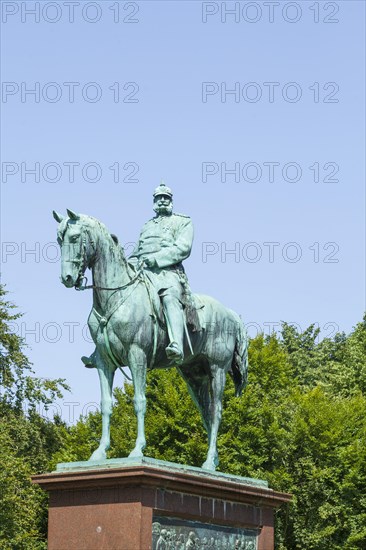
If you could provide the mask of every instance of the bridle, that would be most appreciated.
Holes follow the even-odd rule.
[[[141,264],[133,278],[125,284],[117,287],[104,287],[93,285],[87,285],[88,279],[84,274],[86,267],[87,267],[85,259],[86,258],[87,246],[86,236],[88,236],[88,239],[91,246],[95,246],[95,243],[87,228],[81,225],[81,239],[82,237],[81,252],[82,258],[79,265],[77,282],[74,287],[76,291],[90,290],[88,289],[98,290],[113,291],[122,290],[135,283],[139,279],[143,269],[143,267]],[[68,261],[71,263],[77,264],[80,260],[73,259]],[[86,284],[82,284],[84,280]],[[96,252],[94,249],[94,255]]]

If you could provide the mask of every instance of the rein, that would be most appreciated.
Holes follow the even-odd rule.
[[[117,287],[112,288],[106,287],[102,287],[94,285],[89,285],[85,284],[84,286],[80,286],[76,287],[75,285],[75,290],[80,291],[86,290],[88,289],[101,290],[114,291],[118,290],[122,290],[126,288],[135,282],[139,277],[142,271],[142,267],[141,267],[134,277],[127,283],[124,285]],[[83,276],[81,280],[85,280],[87,283],[87,277]]]

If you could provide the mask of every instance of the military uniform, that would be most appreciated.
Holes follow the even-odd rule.
[[[161,299],[166,320],[170,343],[166,349],[167,357],[177,364],[181,364],[183,360],[183,339],[184,325],[182,301],[183,294],[186,290],[185,285],[186,281],[182,261],[190,256],[193,240],[193,227],[190,217],[179,214],[173,214],[171,208],[172,193],[170,189],[162,184],[154,191],[154,201],[159,207],[155,210],[159,213],[144,225],[140,235],[139,241],[130,258],[133,262],[143,262],[145,271],[159,295]]]
[[[143,226],[138,243],[129,259],[136,259],[142,261],[148,258],[154,258],[157,265],[152,268],[145,268],[150,272],[150,277],[156,289],[160,296],[172,293],[180,295],[182,291],[181,286],[181,276],[184,272],[182,261],[189,257],[192,248],[193,238],[193,225],[191,219],[187,216],[179,214],[157,216],[150,220]]]

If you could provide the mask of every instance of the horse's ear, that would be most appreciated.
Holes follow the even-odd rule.
[[[116,245],[118,245],[118,237],[116,235],[112,234],[111,233],[111,238],[112,238]]]
[[[69,209],[67,209],[67,213],[70,219],[76,221],[80,219],[80,216],[76,213]]]
[[[53,216],[55,220],[59,223],[61,223],[63,219],[64,219],[62,215],[61,215],[57,212],[54,210],[53,211]]]

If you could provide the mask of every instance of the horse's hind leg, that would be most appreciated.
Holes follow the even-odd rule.
[[[187,385],[190,394],[196,406],[200,413],[203,423],[208,435],[208,439],[209,445],[211,440],[211,414],[210,409],[211,399],[210,394],[211,388],[209,376],[208,374],[202,376],[202,370],[201,366],[198,370],[196,370],[190,366],[186,368],[180,367],[178,370],[181,375],[184,379]]]
[[[215,470],[219,462],[217,447],[217,442],[218,430],[221,422],[222,414],[222,401],[226,378],[226,372],[224,366],[212,365],[211,368],[212,375],[209,408],[210,422],[211,428],[209,440],[209,447],[206,460],[202,466],[202,468],[209,470]]]
[[[94,356],[95,364],[100,379],[101,397],[102,429],[102,435],[99,446],[92,454],[89,460],[102,460],[106,458],[106,452],[110,446],[110,419],[112,412],[112,393],[115,368],[109,368],[102,359],[98,351],[96,351]]]

